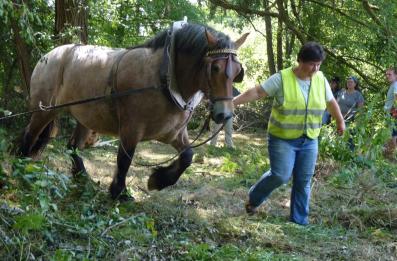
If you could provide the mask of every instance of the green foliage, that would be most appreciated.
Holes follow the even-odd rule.
[[[340,137],[336,134],[334,125],[324,126],[321,133],[320,152],[323,156],[329,157],[346,162],[352,160],[359,164],[372,165],[382,160],[382,155],[383,147],[386,141],[390,136],[391,128],[386,115],[383,110],[383,95],[371,95],[371,97],[367,97],[367,101],[364,108],[361,108],[355,117],[354,122],[348,123],[346,131],[343,137]],[[354,149],[350,149],[350,143],[354,143]]]
[[[139,185],[128,186],[140,197],[137,202],[113,202],[107,194],[108,176],[100,185],[86,176],[73,178],[49,166],[51,162],[66,158],[69,154],[59,147],[65,145],[65,141],[53,143],[46,160],[15,159],[8,154],[10,137],[21,131],[28,119],[19,118],[9,123],[1,122],[0,138],[0,256],[5,260],[23,259],[64,260],[108,260],[121,259],[150,260],[164,259],[199,260],[309,260],[316,259],[365,260],[394,258],[395,252],[389,243],[397,240],[392,232],[396,193],[391,188],[397,183],[395,165],[384,160],[381,154],[384,142],[390,136],[388,123],[383,116],[381,91],[387,86],[383,81],[382,68],[395,64],[396,42],[396,3],[392,1],[378,1],[376,15],[382,22],[377,25],[362,8],[362,3],[357,1],[317,1],[335,7],[331,10],[315,2],[305,2],[298,17],[293,16],[289,4],[287,11],[294,25],[310,39],[315,39],[325,45],[330,53],[322,68],[327,76],[335,75],[344,76],[361,72],[361,78],[368,75],[378,88],[371,88],[369,81],[362,84],[367,104],[349,127],[350,133],[340,137],[335,134],[333,126],[323,127],[320,151],[321,157],[326,158],[337,166],[331,176],[321,179],[321,172],[313,186],[312,217],[315,225],[301,228],[287,222],[288,210],[279,206],[289,195],[289,187],[285,186],[271,197],[265,210],[258,216],[247,218],[242,207],[248,189],[269,166],[265,144],[254,144],[253,140],[247,139],[233,150],[205,146],[179,183],[171,188],[158,192],[148,192]],[[88,1],[89,17],[89,43],[118,47],[131,46],[142,42],[186,15],[189,21],[208,24],[238,33],[253,30],[244,16],[233,11],[224,11],[219,8],[193,5],[188,1],[107,1]],[[54,7],[52,1],[25,1],[14,6],[11,0],[0,1],[0,96],[1,110],[22,111],[27,99],[19,91],[18,62],[11,22],[15,20],[21,29],[20,35],[33,55],[32,67],[41,55],[53,47]],[[264,36],[239,49],[239,57],[246,69],[245,85],[237,86],[242,90],[268,78]],[[271,101],[265,100],[238,108],[236,118],[241,126],[264,127]],[[264,1],[238,1],[230,1],[256,10],[261,10]],[[335,11],[346,10],[366,25],[361,25]],[[133,167],[137,182],[148,179],[139,175],[149,171]],[[251,15],[256,28],[263,31],[263,22]],[[332,53],[350,62],[353,66],[344,66]],[[202,119],[189,123],[190,128],[199,128]],[[285,64],[291,64],[296,57],[284,57]],[[348,147],[351,136],[355,145],[354,152]],[[300,46],[297,40],[291,53],[295,54]],[[277,32],[277,23],[273,20],[273,34]],[[109,150],[103,149],[100,154],[106,155]],[[287,30],[283,34],[290,36],[292,31]],[[273,4],[272,12],[278,11]],[[73,126],[69,119],[68,126]]]
[[[357,175],[359,175],[360,170],[355,167],[351,168],[347,168],[343,169],[337,174],[332,176],[329,181],[333,186],[340,188],[352,188],[355,184],[355,179]]]
[[[227,173],[228,177],[227,181],[221,180],[222,184],[230,188],[233,188],[241,185],[250,186],[255,182],[257,178],[261,176],[265,170],[269,169],[269,161],[267,155],[265,146],[256,145],[237,147],[235,149],[223,148],[218,148],[211,146],[207,149],[210,156],[215,156],[222,157],[222,163],[219,169],[222,173]]]
[[[20,230],[23,234],[26,234],[31,231],[41,231],[43,228],[45,223],[44,218],[41,214],[37,214],[31,213],[33,214],[27,214],[16,217],[13,227]]]
[[[7,156],[6,155],[8,154],[6,154],[8,146],[6,136],[6,134],[4,130],[0,128],[0,190],[2,186],[3,183],[4,185],[7,178],[6,172],[3,165],[5,162]]]
[[[138,44],[151,37],[161,30],[168,28],[172,22],[182,20],[185,15],[190,22],[200,23],[205,21],[205,15],[203,11],[185,0],[169,1],[143,1],[139,0],[129,1],[90,1],[90,20],[92,25],[89,32],[91,43],[115,47],[126,47]]]

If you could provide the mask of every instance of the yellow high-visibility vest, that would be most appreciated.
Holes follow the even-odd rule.
[[[322,72],[319,71],[312,76],[308,96],[308,103],[307,105],[296,77],[291,67],[281,71],[282,85],[284,97],[283,105],[273,105],[268,125],[268,132],[274,136],[284,139],[294,139],[305,135],[313,139],[317,138],[320,133],[320,129],[322,125],[322,118],[326,105],[325,82],[325,78]]]

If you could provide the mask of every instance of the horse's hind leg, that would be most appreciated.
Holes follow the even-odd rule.
[[[122,194],[126,187],[126,176],[129,168],[136,148],[136,144],[132,145],[128,145],[128,143],[123,143],[123,141],[121,138],[118,151],[117,160],[117,171],[110,186],[109,191],[113,199],[128,199],[128,196],[122,195]]]
[[[184,171],[191,165],[193,156],[193,151],[191,148],[187,147],[189,143],[187,135],[187,130],[171,145],[179,151],[183,151],[179,156],[177,160],[176,160],[167,167],[160,167],[156,169],[150,177],[148,181],[148,190],[160,190],[176,183]]]
[[[78,156],[76,149],[82,149],[88,136],[89,136],[90,130],[78,122],[76,127],[68,143],[67,148],[71,150],[72,164],[72,174],[75,175],[79,173],[86,173],[86,171],[82,158]]]
[[[52,130],[54,126],[53,122],[57,112],[37,112],[32,115],[29,124],[26,128],[22,136],[20,145],[19,150],[19,155],[26,157],[31,157],[35,156],[41,152],[49,141]]]

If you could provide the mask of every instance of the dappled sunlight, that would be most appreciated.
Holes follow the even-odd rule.
[[[215,167],[219,167],[223,164],[223,160],[222,158],[206,157],[205,158],[204,163],[208,164]]]
[[[234,134],[233,132],[233,139],[237,141],[238,144],[240,140],[241,143],[245,143],[246,143],[248,140],[250,145],[258,145],[256,146],[264,145],[266,140],[266,138],[265,134],[261,133],[259,138],[257,134],[251,134],[235,132]],[[245,144],[242,144],[243,145]]]
[[[332,256],[343,257],[348,254],[358,257],[372,257],[384,251],[391,254],[393,246],[376,246],[371,242],[393,242],[394,237],[383,227],[396,224],[395,219],[396,213],[391,209],[387,213],[387,198],[395,198],[395,193],[385,192],[382,197],[374,198],[363,192],[371,194],[376,190],[380,189],[378,181],[369,170],[358,177],[359,193],[352,194],[350,190],[343,190],[324,185],[325,180],[333,178],[334,172],[341,167],[333,160],[321,157],[316,168],[316,175],[313,181],[310,226],[302,227],[289,221],[291,182],[274,191],[267,201],[258,208],[256,214],[250,217],[246,214],[244,206],[248,196],[248,191],[268,165],[266,142],[262,134],[252,134],[236,133],[234,137],[236,149],[232,150],[227,148],[205,145],[196,149],[192,165],[184,173],[176,184],[159,191],[148,191],[147,182],[154,168],[140,166],[139,163],[155,163],[172,157],[175,152],[173,148],[158,142],[143,142],[138,147],[126,179],[127,190],[135,199],[122,203],[112,201],[109,196],[108,189],[116,169],[117,151],[115,147],[104,147],[94,148],[80,152],[90,177],[110,203],[122,209],[125,216],[143,215],[153,223],[160,241],[169,235],[176,238],[194,232],[194,242],[208,244],[215,247],[219,244],[234,244],[255,249],[262,249],[284,253],[292,253],[296,256],[302,256],[310,260],[322,256],[326,259]],[[66,153],[60,154],[54,153],[56,146],[44,157],[52,167],[65,173],[70,173],[70,160]],[[365,231],[367,223],[376,226],[368,234],[367,239],[358,239],[360,229]],[[383,202],[386,207],[368,208],[374,202]],[[337,230],[333,226],[353,227],[353,230]],[[132,234],[125,233],[128,238],[135,238]],[[125,232],[129,225],[119,229]],[[349,204],[357,207],[349,210]],[[316,245],[314,251],[311,245]]]
[[[156,160],[165,160],[177,154],[177,152],[172,146],[155,141],[152,141],[148,142],[143,142],[139,143],[136,149],[135,156],[140,158],[144,160],[152,160],[154,161],[150,163],[152,164],[156,164]]]

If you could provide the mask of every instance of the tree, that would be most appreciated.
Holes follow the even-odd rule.
[[[365,0],[358,1],[354,0],[341,1],[329,0],[291,0],[255,1],[225,0],[209,0],[213,5],[237,12],[240,16],[248,18],[260,17],[277,19],[277,39],[281,39],[280,32],[285,27],[286,32],[282,37],[285,49],[283,56],[285,58],[291,55],[292,51],[297,51],[293,44],[296,38],[302,43],[312,40],[322,43],[329,57],[325,71],[333,74],[337,73],[344,74],[349,72],[356,74],[363,78],[369,90],[375,91],[383,81],[382,75],[385,68],[394,64],[394,58],[397,51],[397,30],[394,25],[397,21],[395,10],[397,10],[397,2],[382,0],[372,4]],[[280,45],[277,41],[277,57],[280,62]],[[286,59],[283,65],[288,65],[290,59]]]
[[[81,43],[86,44],[88,43],[87,14],[87,4],[85,0],[55,0],[55,18],[54,37],[57,44],[58,45],[70,43],[74,41],[74,36],[76,36]]]
[[[13,0],[13,8],[15,13],[19,15],[15,16],[11,16],[10,20],[11,28],[13,32],[13,38],[15,45],[18,63],[22,81],[23,88],[22,89],[27,98],[29,92],[30,80],[32,73],[31,59],[32,60],[31,54],[31,50],[30,52],[31,47],[23,37],[22,35],[22,31],[20,26],[19,19],[26,10],[28,5],[23,1]]]

